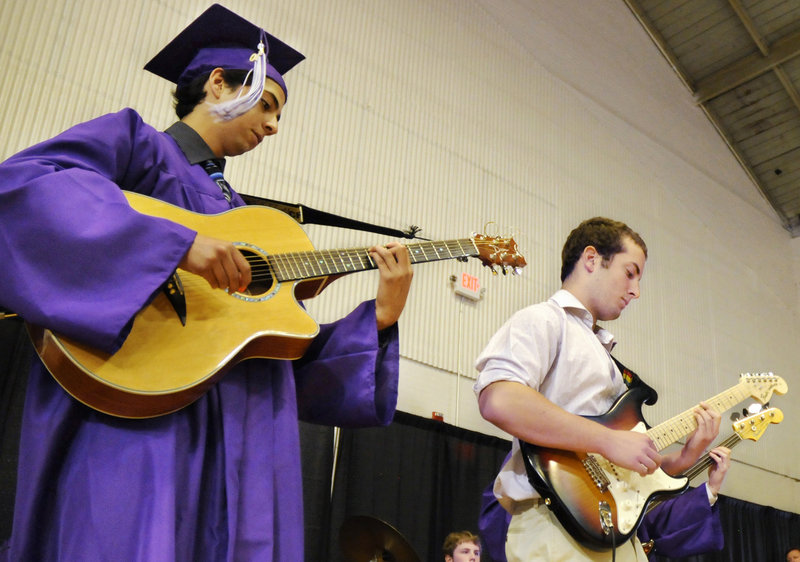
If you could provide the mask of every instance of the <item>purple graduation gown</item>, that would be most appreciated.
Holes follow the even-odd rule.
[[[704,484],[683,494],[671,498],[657,505],[644,516],[636,534],[642,543],[654,539],[655,549],[649,554],[649,559],[654,560],[656,554],[669,557],[682,557],[723,549],[724,539],[718,508],[710,506]],[[495,562],[506,562],[505,545],[507,532],[511,516],[499,503],[493,494],[493,481],[483,490],[478,526],[483,548]]]
[[[642,544],[654,539],[654,549],[648,557],[653,561],[656,554],[673,558],[683,557],[721,550],[724,546],[724,539],[718,505],[710,506],[705,483],[680,495],[659,504],[646,514],[637,532]]]
[[[396,403],[398,370],[397,327],[390,329],[388,343],[379,345],[372,300],[337,322],[323,327],[305,357],[299,361],[249,360],[237,366],[197,402],[173,414],[146,420],[125,420],[104,415],[78,403],[64,392],[38,361],[31,370],[24,411],[12,538],[0,551],[0,560],[128,560],[220,560],[303,561],[303,521],[298,419],[347,427],[390,424]],[[173,139],[145,124],[137,113],[128,109],[81,124],[0,163],[0,303],[31,321],[110,352],[121,345],[134,315],[169,277],[193,241],[194,233],[172,222],[135,213],[127,204],[119,188],[143,193],[200,213],[218,213],[231,207],[200,166],[190,164]],[[236,194],[233,203],[243,204]]]

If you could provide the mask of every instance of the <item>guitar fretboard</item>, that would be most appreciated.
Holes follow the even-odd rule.
[[[290,253],[269,256],[268,262],[273,275],[280,282],[307,279],[331,275],[358,272],[378,268],[369,254],[368,248],[354,248],[350,249],[313,251]],[[469,238],[406,244],[412,264],[426,262],[475,256],[479,254],[475,241]]]
[[[673,444],[683,437],[687,436],[698,427],[694,415],[694,407],[650,429],[646,433],[654,442],[658,450],[662,450],[668,446]],[[721,413],[731,408],[751,395],[756,395],[754,391],[765,384],[769,386],[774,386],[774,381],[771,385],[768,379],[750,379],[744,378],[739,384],[705,401],[716,412]]]

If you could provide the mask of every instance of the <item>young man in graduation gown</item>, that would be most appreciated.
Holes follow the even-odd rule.
[[[149,419],[122,419],[97,412],[70,397],[37,361],[31,373],[24,412],[12,538],[0,550],[0,559],[65,561],[122,560],[220,560],[303,561],[303,523],[298,418],[328,424],[359,426],[389,424],[395,410],[398,375],[398,321],[412,280],[410,262],[404,246],[393,243],[369,251],[381,274],[377,299],[363,303],[341,321],[323,326],[303,358],[295,361],[254,359],[238,364],[196,402],[174,413]],[[29,321],[111,354],[122,346],[136,316],[178,268],[203,276],[212,287],[233,292],[245,289],[252,278],[249,264],[230,242],[203,236],[179,224],[133,212],[121,190],[137,192],[199,213],[214,214],[245,204],[219,175],[226,157],[244,153],[278,131],[278,120],[288,95],[282,75],[303,58],[300,53],[217,4],[204,13],[147,65],[147,69],[175,82],[179,122],[163,133],[146,124],[132,108],[78,125],[49,140],[21,152],[0,164],[0,302]]]

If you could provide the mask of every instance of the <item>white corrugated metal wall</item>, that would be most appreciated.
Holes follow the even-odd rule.
[[[469,391],[473,360],[494,330],[516,309],[549,296],[558,287],[559,251],[567,231],[584,218],[602,213],[628,222],[645,236],[651,251],[641,299],[612,328],[623,342],[617,354],[662,392],[660,402],[646,413],[656,423],[734,384],[739,371],[774,370],[796,386],[798,297],[789,238],[772,219],[619,118],[625,107],[603,108],[552,74],[510,34],[497,17],[497,3],[486,0],[352,0],[277,2],[261,0],[229,0],[226,5],[303,51],[309,58],[287,76],[290,93],[279,135],[229,166],[231,183],[244,192],[290,201],[392,227],[422,226],[422,235],[434,239],[459,238],[484,229],[514,235],[529,264],[520,277],[493,276],[475,260],[418,265],[402,329],[401,407],[426,416],[433,409],[445,411],[447,421],[485,430]],[[173,122],[167,83],[140,70],[147,60],[209,4],[195,0],[74,0],[67,2],[33,0],[0,5],[0,20],[6,23],[0,50],[0,62],[8,71],[0,93],[0,158],[76,123],[129,105],[153,125],[161,129]],[[782,428],[768,432],[757,447],[743,447],[735,454],[759,476],[777,473],[779,484],[794,483],[789,494],[769,501],[785,510],[799,503],[797,452],[787,455],[786,439],[800,430],[784,401],[774,401],[788,412]],[[366,273],[339,280],[309,306],[321,321],[337,317],[375,292],[376,274]],[[381,237],[319,227],[306,228],[317,248],[367,246]],[[462,271],[478,276],[487,296],[478,303],[463,301],[453,293],[447,278]],[[752,501],[762,500],[742,486],[736,494]]]

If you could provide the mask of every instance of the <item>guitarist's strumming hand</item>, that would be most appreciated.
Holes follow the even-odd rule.
[[[394,324],[399,318],[403,310],[408,295],[413,274],[410,258],[407,248],[401,244],[392,242],[384,246],[374,246],[369,249],[370,256],[377,266],[380,274],[379,285],[376,298],[376,317],[378,330],[382,330]]]
[[[238,249],[230,242],[198,234],[190,248],[179,264],[179,268],[202,277],[207,281],[212,288],[226,289],[230,292],[244,291],[251,282],[251,272],[250,265]]]
[[[614,464],[636,472],[644,476],[652,473],[659,468],[662,462],[662,458],[650,437],[644,433],[634,431],[609,429],[610,435],[599,453]]]

